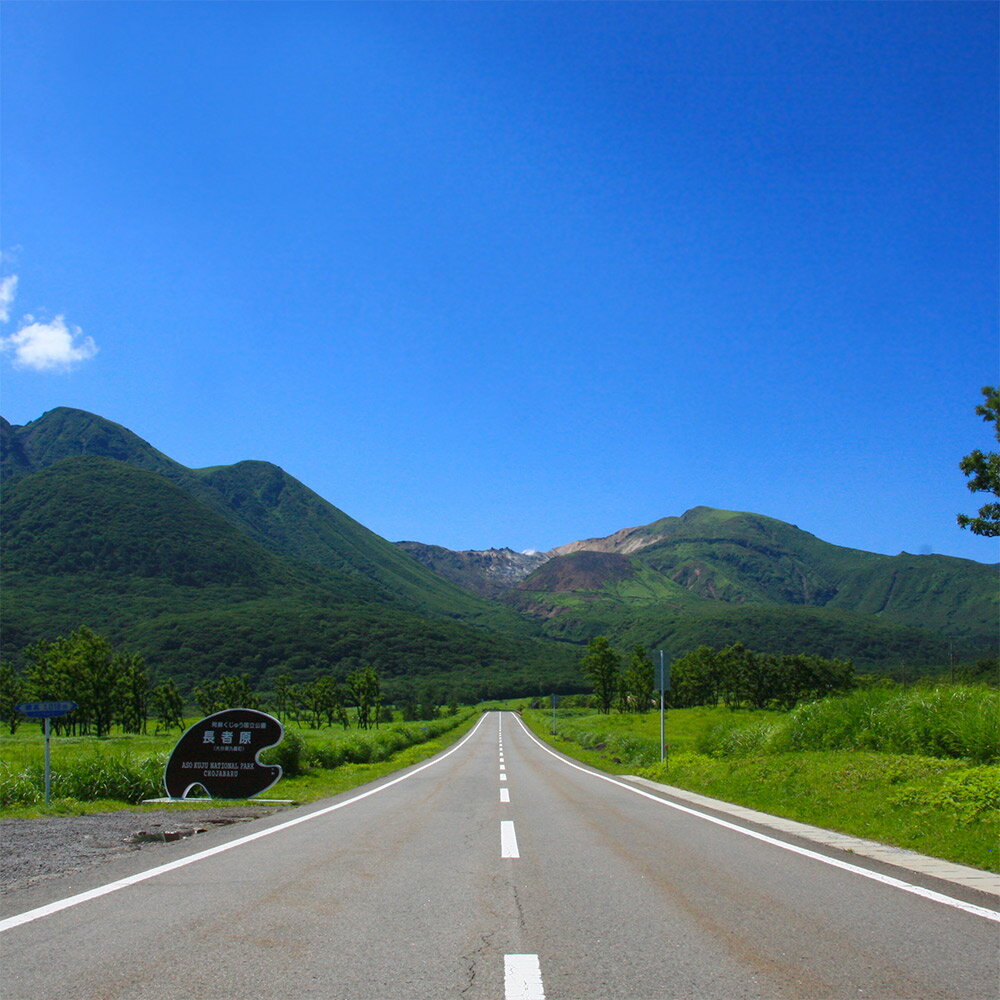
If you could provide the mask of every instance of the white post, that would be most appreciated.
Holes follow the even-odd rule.
[[[44,722],[45,756],[45,802],[47,806],[50,804],[50,718],[45,715]]]
[[[664,707],[665,703],[664,692],[664,652],[661,648],[660,653],[660,758],[663,763],[665,756],[665,711]]]

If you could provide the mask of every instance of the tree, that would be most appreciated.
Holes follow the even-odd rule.
[[[319,728],[323,725],[324,705],[326,691],[330,678],[322,677],[302,684],[300,691],[300,705],[304,712],[310,728]]]
[[[27,676],[32,695],[39,700],[71,700],[77,702],[79,708],[52,723],[58,731],[79,731],[82,736],[93,731],[98,738],[109,734],[113,721],[119,716],[128,691],[127,673],[134,666],[131,654],[116,653],[108,640],[86,627],[80,627],[67,638],[59,637],[53,642],[42,641],[26,648]],[[140,683],[146,683],[143,670]]]
[[[23,718],[15,707],[23,700],[25,685],[23,680],[9,663],[0,663],[0,722],[8,727],[11,735],[15,734],[17,726]]]
[[[380,708],[382,699],[380,681],[374,668],[370,665],[363,669],[354,672],[348,677],[347,682],[351,695],[357,706],[357,720],[359,729],[368,729],[374,723],[377,729]]]
[[[720,675],[722,696],[726,707],[733,709],[740,708],[747,697],[750,679],[755,667],[753,652],[746,648],[742,642],[736,642],[718,652],[716,659]]]
[[[987,492],[1000,499],[1000,454],[993,452],[984,453],[977,448],[961,460],[960,469],[970,478],[967,487],[972,492]],[[959,514],[957,520],[960,527],[968,528],[974,533],[991,537],[1000,536],[1000,503],[990,502],[981,507],[976,518]],[[1000,391],[995,387],[986,386],[981,391],[985,401],[974,410],[984,421],[995,425],[995,438],[1000,442]]]
[[[183,700],[172,677],[159,685],[151,692],[150,703],[153,715],[166,730],[175,727],[183,730],[184,726],[183,713],[184,705]]]
[[[625,710],[643,713],[650,709],[655,688],[654,666],[643,646],[635,646],[630,654],[625,670],[622,676]]]
[[[291,691],[293,684],[292,677],[286,670],[276,677],[274,683],[273,700],[277,717],[282,721],[286,719],[292,704]]]
[[[207,680],[194,688],[194,698],[202,714],[208,716],[220,711],[232,708],[259,709],[259,700],[250,686],[249,675],[245,673],[238,675],[229,675],[213,680]]]
[[[603,636],[598,636],[590,641],[587,652],[581,662],[582,671],[592,684],[602,713],[609,714],[619,686],[620,660],[618,654],[611,648],[607,638]]]
[[[721,683],[721,672],[716,651],[706,645],[701,645],[674,662],[671,668],[671,705],[677,707],[691,707],[697,705],[716,706],[720,695]]]
[[[144,662],[141,655],[134,653],[116,653],[114,658],[116,670],[120,677],[120,700],[118,709],[119,723],[123,732],[137,734],[145,732],[149,709],[150,690]]]

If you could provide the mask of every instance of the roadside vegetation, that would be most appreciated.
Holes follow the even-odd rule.
[[[52,737],[51,806],[44,807],[44,745],[38,724],[22,724],[14,735],[0,735],[0,818],[108,811],[139,806],[143,799],[163,796],[163,770],[179,733],[128,734],[117,731],[100,739],[93,736]],[[464,734],[480,716],[478,710],[466,709],[409,724],[396,712],[392,721],[368,730],[288,725],[282,743],[261,755],[263,761],[282,765],[283,778],[264,796],[303,803],[336,794],[432,756]],[[228,800],[186,799],[187,804],[228,805]],[[192,725],[200,715],[183,721]]]
[[[1000,692],[984,684],[923,683],[907,688],[882,681],[880,685],[805,701],[790,710],[705,705],[668,711],[666,719],[666,760],[660,762],[658,711],[601,713],[597,697],[590,708],[586,697],[563,699],[553,715],[550,701],[522,714],[533,730],[562,751],[611,773],[632,774],[766,812],[985,869],[1000,872]]]

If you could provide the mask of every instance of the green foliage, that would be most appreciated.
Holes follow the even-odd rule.
[[[536,689],[539,677],[572,678],[575,653],[538,638],[538,628],[508,608],[476,597],[435,575],[394,545],[368,531],[276,467],[255,462],[195,472],[178,465],[123,428],[90,414],[62,408],[21,429],[4,424],[3,561],[5,568],[3,655],[20,667],[26,647],[56,634],[66,634],[85,621],[115,644],[126,641],[154,664],[158,680],[172,677],[185,695],[199,682],[246,671],[254,688],[268,688],[269,677],[285,672],[295,682],[311,682],[327,665],[343,675],[370,665],[395,682],[385,689],[390,698],[410,687],[409,674],[440,679],[460,698],[486,697]]]
[[[302,736],[294,730],[286,728],[280,743],[261,752],[259,758],[262,763],[281,765],[283,776],[294,777],[302,774],[305,767],[305,759],[306,745]]]
[[[981,820],[1000,815],[1000,768],[994,765],[977,767],[949,775],[940,786],[930,789],[913,786],[904,787],[890,797],[890,801],[893,805],[906,807],[925,812],[947,810],[955,814],[960,825],[966,826]]]
[[[25,700],[26,685],[23,679],[9,663],[0,663],[0,724],[5,725],[13,736],[23,717],[16,709],[17,705]]]
[[[645,712],[651,709],[655,687],[654,666],[646,650],[640,646],[634,646],[629,656],[621,680],[621,700],[623,711]]]
[[[565,716],[559,711],[556,747],[592,765],[615,773],[632,774],[777,815],[989,869],[1000,870],[997,846],[1000,840],[1000,764],[976,765],[968,760],[866,750],[805,749],[790,750],[776,738],[783,721],[812,706],[802,706],[791,714],[701,707],[669,711],[666,735],[672,747],[665,763],[659,763],[655,754],[658,731],[657,715]],[[549,738],[550,711],[524,712],[524,719],[541,738]],[[848,699],[838,696],[826,700],[839,703]]]
[[[993,452],[984,453],[977,448],[961,460],[960,468],[969,479],[967,486],[971,492],[987,492],[1000,499],[1000,454]],[[961,527],[968,528],[977,534],[992,537],[1000,535],[1000,503],[993,501],[981,507],[976,518],[958,514],[957,522]],[[995,439],[1000,442],[1000,391],[995,387],[986,386],[981,391],[986,402],[977,406],[975,411],[985,422],[994,424]]]
[[[582,671],[593,686],[594,692],[602,711],[606,714],[610,712],[616,693],[619,688],[620,660],[618,654],[611,648],[606,636],[597,636],[589,643],[587,651],[581,662]]]
[[[348,678],[348,687],[357,709],[357,721],[359,729],[368,729],[374,723],[377,727],[380,704],[382,699],[380,680],[375,670],[369,665],[362,669],[354,672]]]
[[[194,698],[202,715],[207,716],[228,709],[235,708],[260,709],[259,699],[252,689],[249,676],[245,673],[238,675],[229,675],[213,679],[207,679],[194,688]]]
[[[869,689],[799,707],[791,713],[771,738],[775,749],[866,749],[949,758],[964,758],[979,763],[1000,761],[1000,693],[983,686],[941,684],[931,687],[920,686],[906,690]]]
[[[766,750],[775,732],[776,723],[765,721],[749,721],[738,716],[732,716],[716,723],[701,733],[695,743],[698,753],[716,757],[740,757],[752,755]]]
[[[134,803],[162,794],[162,780],[166,759],[165,754],[147,758],[136,758],[129,754],[104,753],[96,751],[68,765],[54,765],[51,774],[51,795],[53,799],[72,799],[80,801],[102,800],[106,799]],[[16,770],[0,764],[0,805],[33,804],[44,800],[44,769],[40,766]]]
[[[832,692],[849,690],[854,684],[853,666],[849,661],[833,660],[807,654],[758,654],[748,649],[740,642],[717,651],[701,645],[672,664],[671,706],[690,707],[697,704],[716,705],[720,697],[729,708],[790,708],[801,701],[820,698]]]
[[[1000,870],[997,847],[1000,842],[1000,811],[997,801],[1000,766],[972,767],[962,761],[865,751],[804,751],[717,758],[689,752],[672,756],[666,766],[657,764],[640,772],[642,776],[769,813],[993,871]]]
[[[941,684],[904,689],[874,687],[801,705],[785,715],[762,720],[736,714],[713,723],[700,734],[695,746],[699,752],[716,757],[748,756],[759,753],[831,750],[866,750],[988,763],[1000,761],[1000,694],[984,686]]]
[[[62,737],[53,742],[52,794],[54,799],[76,804],[104,800],[133,804],[162,794],[163,772],[174,738],[125,736],[98,743],[93,737]],[[389,761],[394,755],[438,739],[463,725],[474,715],[468,708],[455,715],[418,725],[394,725],[385,731],[353,732],[339,739],[321,738],[318,732],[286,728],[282,742],[260,754],[264,762],[281,764],[284,779],[308,781],[315,768],[331,770]],[[44,781],[40,741],[35,736],[35,732],[5,739],[0,770],[0,807],[28,806],[44,802]],[[345,778],[345,788],[353,783]]]
[[[1000,686],[1000,660],[996,657],[981,659],[969,664],[960,664],[951,671],[955,679],[967,683],[983,683],[996,687]]]
[[[740,642],[760,652],[779,653],[791,648],[828,658],[848,658],[870,669],[904,661],[915,664],[939,664],[947,661],[950,639],[959,658],[996,654],[998,601],[995,568],[971,561],[936,555],[885,556],[831,545],[789,524],[759,515],[698,507],[677,518],[666,518],[632,533],[653,543],[631,552],[629,573],[610,561],[602,578],[599,561],[575,578],[567,565],[545,567],[528,578],[509,600],[543,618],[547,634],[583,643],[601,633],[622,647],[663,648],[674,656],[703,644],[716,648]]]
[[[52,722],[56,731],[69,730],[86,734],[92,731],[99,737],[107,735],[115,721],[128,733],[144,731],[148,707],[148,682],[142,657],[132,653],[115,651],[108,639],[85,627],[80,627],[68,637],[60,637],[52,642],[40,641],[26,650],[26,687],[33,698],[40,700],[71,700],[77,703],[78,709]]]
[[[350,723],[346,705],[348,694],[343,685],[329,675],[324,675],[300,685],[293,685],[288,688],[288,697],[284,700],[286,712],[291,711],[300,719],[305,717],[315,729],[323,725],[330,726],[337,722],[347,729]]]
[[[159,725],[168,730],[175,727],[184,730],[183,711],[184,707],[183,700],[172,678],[156,686],[151,693],[150,700],[151,710]]]

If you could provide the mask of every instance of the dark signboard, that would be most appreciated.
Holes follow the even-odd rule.
[[[262,712],[250,709],[228,709],[206,717],[183,734],[172,752],[164,773],[164,783],[167,795],[173,798],[185,798],[192,788],[200,784],[213,799],[241,799],[253,797],[268,789],[280,779],[282,771],[281,766],[258,763],[257,757],[262,750],[280,743],[283,736],[283,727],[278,720]]]

